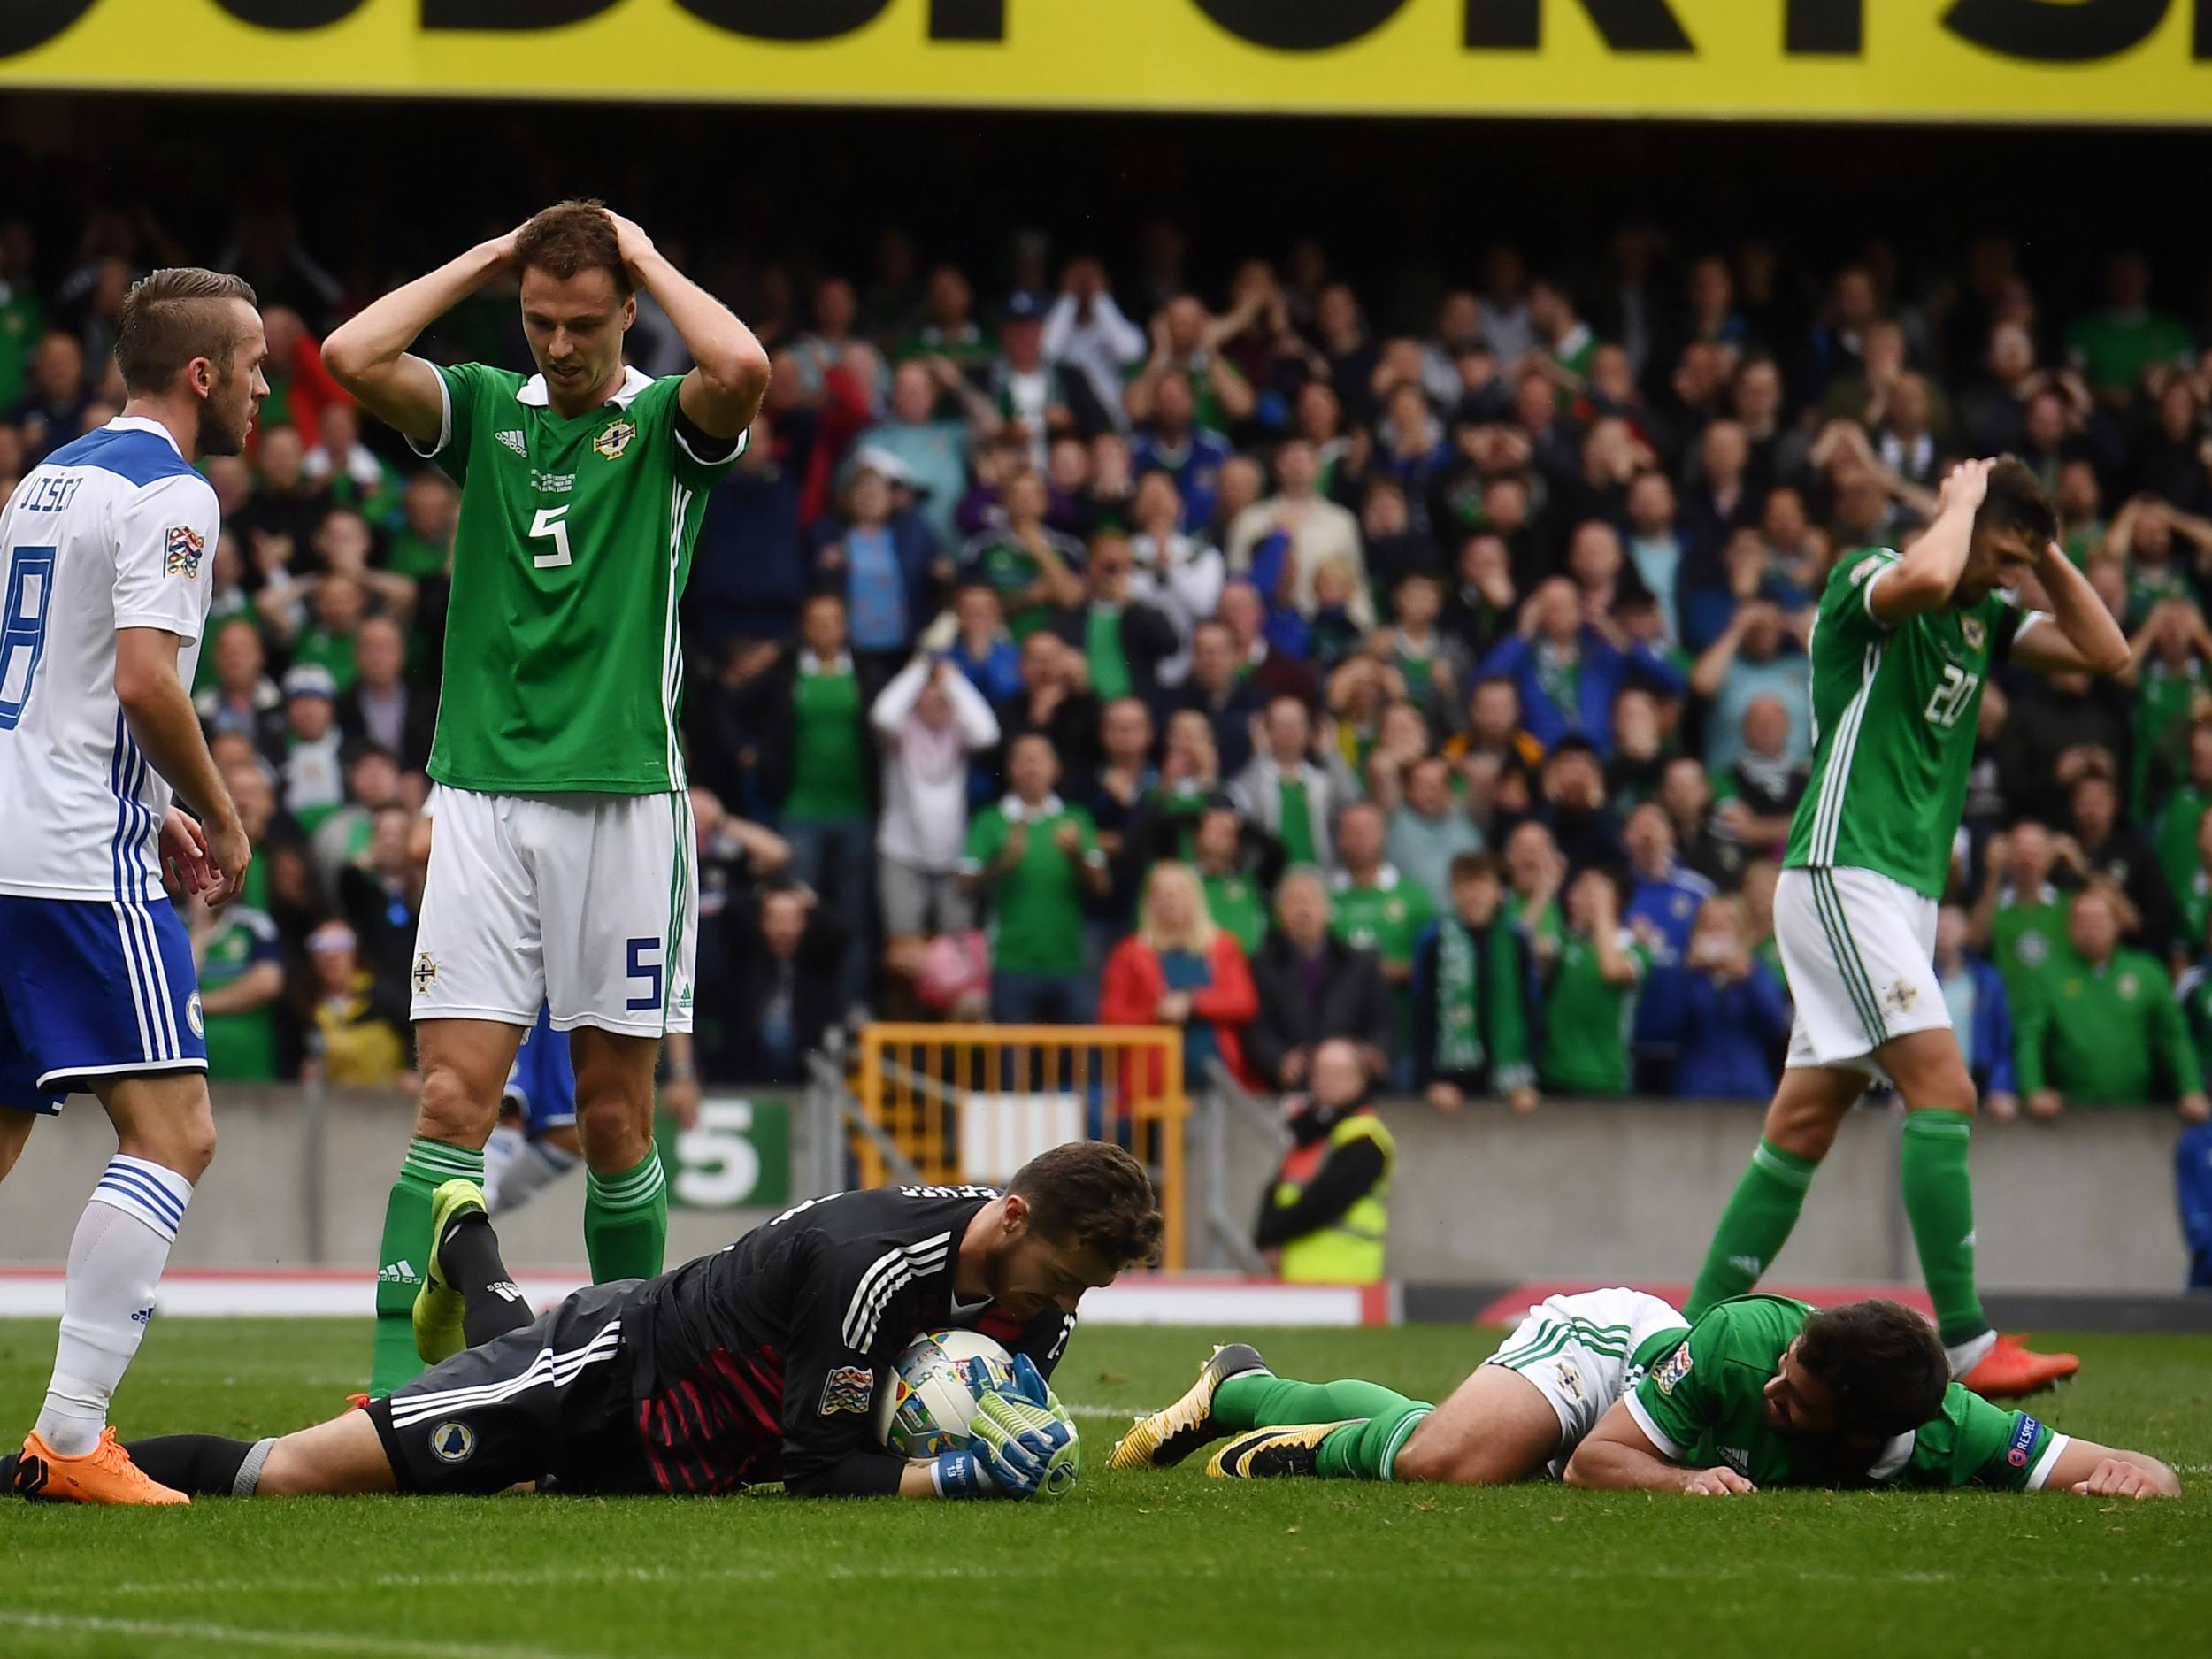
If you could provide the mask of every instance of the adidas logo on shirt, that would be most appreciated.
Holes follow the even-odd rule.
[[[518,430],[504,429],[495,432],[496,440],[518,456],[527,457],[524,433]]]
[[[387,1282],[418,1285],[422,1282],[417,1271],[409,1261],[403,1259],[397,1263],[384,1265],[379,1270],[378,1279],[380,1283]]]
[[[1763,1272],[1763,1264],[1759,1257],[1748,1256],[1736,1256],[1729,1258],[1729,1265],[1756,1278]]]

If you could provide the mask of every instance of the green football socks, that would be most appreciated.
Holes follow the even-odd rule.
[[[1942,1340],[1947,1348],[1956,1348],[1992,1329],[1978,1299],[1976,1284],[1973,1207],[1968,1157],[1972,1120],[1969,1115],[1947,1110],[1910,1110],[1902,1129],[1901,1175],[1904,1202]]]
[[[1684,1314],[1693,1323],[1716,1302],[1750,1292],[1778,1255],[1794,1227],[1817,1164],[1783,1149],[1763,1137],[1722,1217]]]
[[[377,1271],[373,1350],[369,1392],[373,1398],[388,1395],[424,1369],[416,1349],[412,1319],[413,1302],[427,1274],[433,1193],[444,1181],[464,1178],[480,1183],[485,1176],[482,1152],[418,1137],[411,1139],[400,1171],[388,1197]]]
[[[1248,1373],[1225,1380],[1215,1394],[1212,1412],[1217,1422],[1233,1432],[1353,1419],[1327,1436],[1317,1449],[1316,1475],[1331,1479],[1389,1479],[1395,1457],[1416,1425],[1433,1409],[1429,1403],[1412,1400],[1379,1385],[1353,1379],[1317,1384],[1278,1378],[1265,1373]]]
[[[640,1163],[626,1171],[608,1174],[588,1169],[584,1222],[585,1243],[595,1284],[621,1279],[651,1278],[662,1272],[668,1227],[668,1200],[665,1179],[657,1147]]]

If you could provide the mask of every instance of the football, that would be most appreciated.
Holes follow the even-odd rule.
[[[965,1448],[969,1442],[968,1428],[978,1402],[964,1367],[974,1357],[984,1360],[995,1383],[1011,1384],[1012,1363],[1009,1351],[989,1338],[964,1330],[947,1330],[924,1334],[902,1353],[893,1365],[886,1386],[878,1391],[873,1420],[878,1438],[887,1451],[907,1458],[931,1458],[944,1451]]]

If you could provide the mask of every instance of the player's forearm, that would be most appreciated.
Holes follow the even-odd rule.
[[[2124,672],[2133,662],[2129,642],[2120,626],[2080,570],[2054,547],[2038,561],[2037,572],[2051,606],[2054,623],[2094,672],[2111,676]]]
[[[257,964],[228,986],[202,991],[203,1012],[210,1016],[247,1012],[275,1000],[283,992],[282,969],[272,962]]]
[[[1632,1490],[1678,1493],[1683,1490],[1685,1469],[1617,1440],[1586,1439],[1571,1457],[1562,1478],[1565,1486],[1600,1490]]]
[[[667,313],[703,378],[719,394],[749,399],[755,409],[767,387],[771,372],[768,353],[749,328],[728,309],[654,250],[637,260],[637,273],[645,288]]]
[[[1878,613],[1886,616],[1908,615],[1939,609],[1949,602],[1962,574],[1970,545],[1974,509],[1957,505],[1939,512],[1925,532],[1894,567],[1881,575],[1873,604]]]
[[[403,357],[426,326],[482,285],[504,263],[498,243],[485,242],[444,265],[379,298],[334,330],[322,342],[323,362],[341,385],[358,396],[363,382]]]
[[[157,671],[117,677],[117,696],[131,730],[153,766],[171,786],[181,802],[206,824],[214,827],[234,828],[238,823],[236,809],[209,749],[188,692],[173,671],[165,674]]]

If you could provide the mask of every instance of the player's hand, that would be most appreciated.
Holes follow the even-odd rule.
[[[1524,1085],[1510,1091],[1508,1097],[1509,1108],[1516,1115],[1527,1116],[1533,1114],[1539,1108],[1540,1102],[1539,1092],[1533,1087]]]
[[[2165,1495],[2152,1473],[2128,1461],[2109,1457],[2101,1460],[2086,1479],[2074,1483],[2070,1490],[2078,1495],[2124,1497],[2138,1500]]]
[[[1053,834],[1054,844],[1063,853],[1071,857],[1079,856],[1082,852],[1082,837],[1079,826],[1071,822],[1064,821],[1055,828]]]
[[[197,895],[218,880],[217,873],[209,856],[209,841],[198,820],[173,804],[165,818],[158,838],[158,855],[164,884],[173,900]]]
[[[212,867],[213,883],[203,896],[211,909],[219,909],[235,900],[242,890],[246,872],[252,858],[252,849],[243,826],[233,814],[227,822],[219,822],[206,833],[207,856]]]
[[[2182,1119],[2193,1123],[2203,1123],[2212,1119],[2212,1102],[2203,1091],[2197,1091],[2181,1095],[2177,1109]]]
[[[1431,1084],[1425,1093],[1427,1104],[1440,1113],[1449,1114],[1455,1113],[1463,1109],[1464,1102],[1463,1093],[1455,1084],[1444,1080],[1439,1080]]]
[[[481,244],[484,250],[494,257],[496,270],[504,273],[514,272],[517,263],[517,245],[522,225],[518,225],[513,230]]]
[[[2019,1116],[2020,1103],[2016,1095],[2008,1091],[1998,1091],[1989,1094],[1984,1104],[1988,1117],[1996,1122],[2012,1122]]]
[[[1955,511],[1970,512],[1977,510],[1985,497],[1993,461],[1983,458],[1969,458],[1959,463],[1946,476],[1940,488],[1938,509],[1939,514]]]
[[[698,1079],[695,1077],[671,1077],[661,1090],[661,1099],[680,1130],[687,1132],[695,1127],[700,1115],[702,1091]]]
[[[1018,1499],[1062,1496],[1073,1488],[1080,1475],[1079,1445],[1073,1426],[1045,1403],[1001,1391],[982,1395],[971,1425],[977,1461],[998,1494]],[[1028,1375],[1037,1377],[1033,1365]]]
[[[1682,1492],[1690,1495],[1724,1496],[1752,1494],[1758,1490],[1750,1480],[1724,1466],[1718,1466],[1704,1470],[1686,1471],[1682,1478]]]
[[[2064,1110],[2064,1101],[2059,1091],[2048,1087],[2032,1092],[2027,1100],[2027,1108],[2032,1116],[2046,1121],[2055,1120]]]
[[[657,252],[650,236],[633,220],[609,209],[603,209],[617,233],[618,254],[634,284],[641,288],[648,286],[644,266]]]

